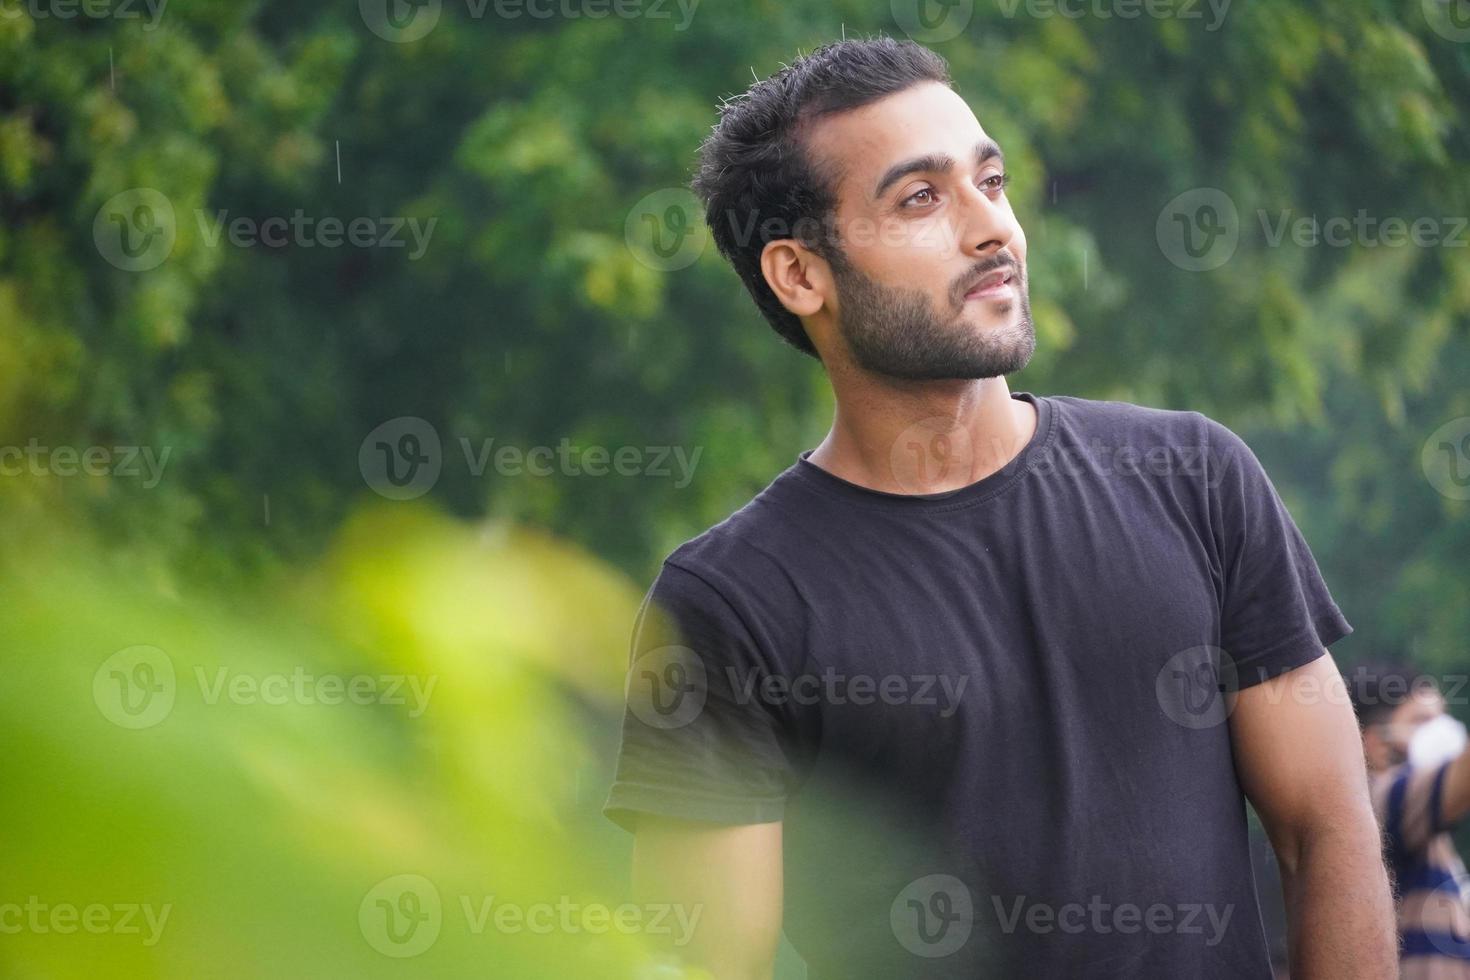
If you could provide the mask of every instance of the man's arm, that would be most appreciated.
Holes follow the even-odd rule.
[[[1448,827],[1458,822],[1470,813],[1470,750],[1466,750],[1450,762],[1446,771],[1442,788],[1440,813],[1438,817],[1439,827]]]
[[[781,933],[783,904],[782,823],[724,825],[641,814],[638,819],[633,856],[633,888],[636,902],[673,905],[674,911],[667,921],[693,923],[692,935],[655,936],[687,965],[707,969],[716,980],[770,980]]]
[[[1277,855],[1282,874],[1293,980],[1387,980],[1397,976],[1397,938],[1393,902],[1382,854],[1382,840],[1370,802],[1361,738],[1340,674],[1330,654],[1237,693],[1229,719],[1237,770],[1244,790],[1261,819]]]

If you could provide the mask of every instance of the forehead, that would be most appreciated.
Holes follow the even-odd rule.
[[[815,122],[808,135],[807,146],[814,160],[833,175],[840,202],[858,204],[869,199],[880,176],[893,164],[928,153],[945,154],[964,164],[973,158],[975,145],[986,135],[967,103],[949,87],[937,82],[922,82],[860,108],[828,116]]]
[[[1435,687],[1427,687],[1413,691],[1413,696],[1409,698],[1394,711],[1395,720],[1427,717],[1444,711],[1445,703],[1442,695]]]

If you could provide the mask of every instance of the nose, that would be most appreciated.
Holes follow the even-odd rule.
[[[959,242],[962,252],[973,257],[989,257],[1011,246],[1017,237],[1019,226],[1009,205],[1003,197],[994,199],[972,183],[962,197],[963,206]]]

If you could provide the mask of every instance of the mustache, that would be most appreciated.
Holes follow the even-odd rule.
[[[1021,266],[1009,252],[1003,250],[991,258],[978,263],[964,276],[957,282],[953,292],[953,300],[958,307],[963,305],[965,295],[974,288],[987,276],[998,270],[1007,270],[1018,280],[1024,284],[1025,278]]]

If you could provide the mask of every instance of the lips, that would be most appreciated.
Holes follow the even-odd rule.
[[[1009,290],[1014,280],[1016,269],[1010,265],[992,271],[986,274],[965,293],[966,299],[999,293]]]

